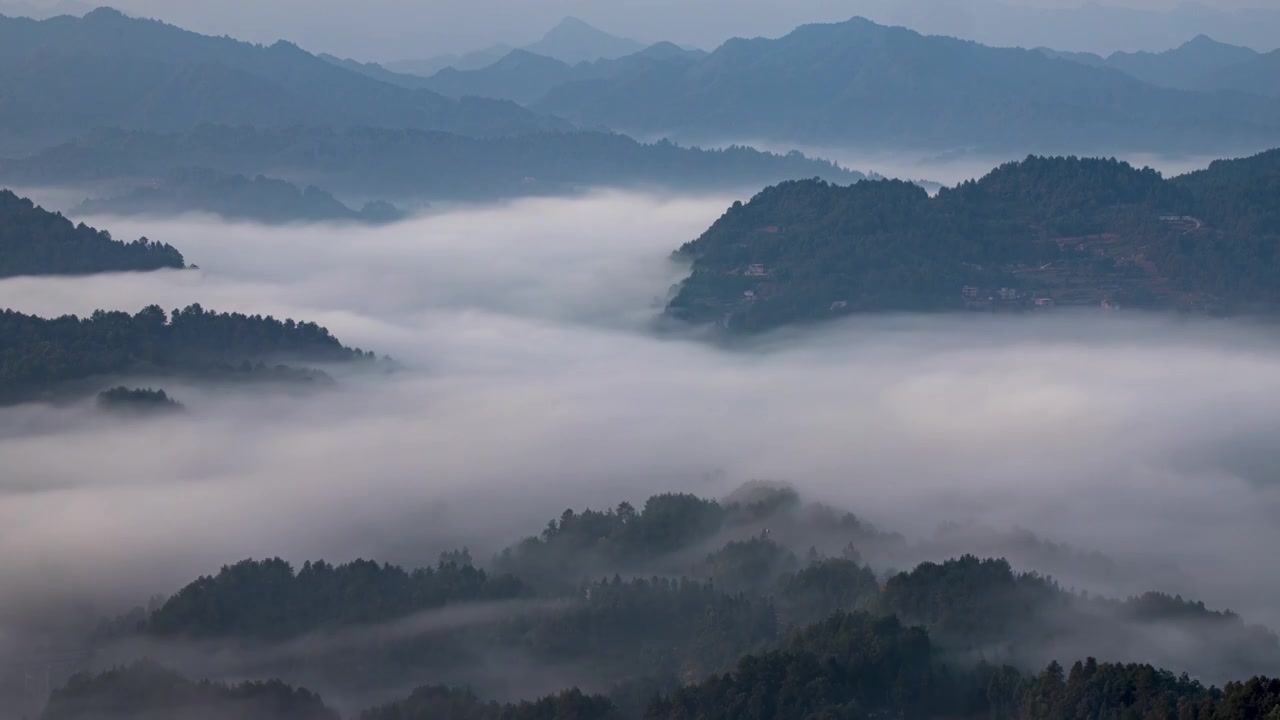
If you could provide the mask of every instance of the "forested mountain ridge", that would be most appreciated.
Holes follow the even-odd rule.
[[[310,648],[304,655],[259,666],[328,693],[358,691],[362,678],[392,685],[446,673],[495,686],[482,669],[495,653],[515,667],[559,668],[587,689],[609,689],[632,683],[658,688],[698,682],[710,674],[730,670],[742,654],[785,647],[789,636],[838,612],[863,612],[869,621],[921,626],[912,637],[930,636],[934,658],[957,667],[992,661],[1035,670],[1055,658],[1098,656],[1168,665],[1217,679],[1246,676],[1280,663],[1280,641],[1268,630],[1180,597],[1151,593],[1119,601],[1069,592],[1041,574],[1015,572],[1007,562],[967,556],[918,564],[913,571],[876,576],[903,538],[877,531],[846,511],[800,504],[791,492],[720,502],[682,494],[654,495],[638,509],[625,502],[608,511],[566,511],[539,535],[515,544],[481,569],[466,550],[447,553],[432,567],[413,570],[363,560],[340,565],[309,561],[298,570],[280,559],[242,561],[189,584],[148,612],[137,610],[94,641],[103,652],[132,638],[198,641],[207,648],[249,645],[291,658],[290,647]],[[398,630],[432,616],[478,618],[419,636]],[[318,637],[376,638],[368,643],[341,642],[330,652]],[[1153,639],[1176,632],[1180,644],[1166,647]],[[835,557],[818,548],[844,548]]]
[[[41,21],[0,16],[0,147],[31,149],[69,139],[99,127],[168,131],[184,130],[209,122],[266,127],[309,125],[344,127],[359,125],[443,130],[474,135],[499,135],[567,127],[564,123],[535,115],[512,103],[478,99],[452,100],[425,90],[403,89],[336,66],[283,41],[269,47],[201,35],[155,21],[132,18],[103,7],[80,18],[64,16]]]
[[[386,688],[442,677],[470,692],[433,684],[364,712],[363,718],[565,718],[774,717],[891,715],[924,718],[950,714],[1051,720],[1101,703],[1126,717],[1233,719],[1241,702],[1263,703],[1260,714],[1239,716],[1259,720],[1280,700],[1280,685],[1264,678],[1212,688],[1155,668],[1162,665],[1218,677],[1244,677],[1280,663],[1280,642],[1273,633],[1198,603],[1158,593],[1114,601],[1067,591],[1043,575],[1015,572],[1006,561],[964,556],[878,577],[857,550],[864,547],[878,566],[893,539],[840,510],[802,504],[793,492],[781,488],[745,493],[721,502],[683,494],[656,495],[637,508],[625,502],[608,511],[565,511],[539,535],[516,544],[483,570],[465,550],[446,553],[435,566],[414,570],[362,560],[340,565],[312,561],[297,569],[279,559],[240,562],[192,582],[167,599],[104,626],[91,645],[105,657],[132,641],[199,644],[201,654],[253,649],[254,673],[342,697],[379,679]],[[89,712],[117,693],[132,692],[135,712],[170,699],[152,688],[158,668],[134,665],[106,675],[81,675],[56,696],[53,706]],[[595,696],[574,690],[511,706],[480,700],[505,687],[484,670],[495,657],[504,658],[504,669],[552,669],[561,680],[546,692],[522,687],[518,697],[534,697],[575,684]],[[1113,658],[1112,664],[1081,659],[1067,672],[1060,663],[1093,656]],[[642,568],[663,568],[664,578],[634,577]],[[1159,656],[1155,664],[1124,665],[1138,655]],[[826,556],[820,547],[845,547],[841,557]],[[467,618],[441,624],[432,618]],[[210,702],[203,694],[185,702]],[[1156,642],[1175,634],[1178,643]]]
[[[988,47],[947,37],[926,36],[857,18],[843,23],[802,26],[781,39],[733,39],[672,77],[652,71],[562,85],[533,107],[585,125],[604,125],[623,132],[660,133],[683,140],[766,139],[779,142],[906,148],[975,148],[993,151],[1240,151],[1273,145],[1280,140],[1280,101],[1268,98],[1207,96],[1152,86],[1120,73],[1050,58],[1036,51]]]
[[[388,203],[370,202],[358,211],[344,204],[329,193],[313,185],[302,188],[287,182],[259,175],[252,177],[236,174],[224,174],[208,170],[188,169],[175,172],[148,185],[117,193],[87,199],[71,210],[77,215],[170,215],[197,212],[212,213],[231,220],[239,219],[267,223],[311,222],[330,221],[388,222],[400,218],[400,212]]]
[[[313,323],[207,311],[198,304],[168,314],[158,306],[150,306],[133,315],[118,311],[98,311],[83,319],[72,315],[48,319],[0,309],[0,404],[28,401],[102,389],[85,385],[115,375],[181,376],[228,380],[325,380],[324,373],[268,364],[294,360],[312,363],[341,363],[370,358],[373,354],[345,347],[325,329]]]
[[[233,717],[239,720],[340,720],[340,715],[326,706],[319,697],[304,689],[295,689],[277,681],[240,683],[235,685],[194,681],[151,662],[143,661],[97,674],[85,674],[74,677],[64,688],[55,689],[40,717],[44,720],[169,720],[179,717],[189,720],[225,720]]]
[[[69,275],[105,272],[146,271],[167,268],[185,268],[183,255],[172,246],[142,238],[132,242],[115,241],[108,232],[94,229],[83,224],[76,225],[59,213],[51,213],[8,190],[0,189],[0,278],[24,275]]]
[[[672,317],[699,323],[712,322],[735,331],[756,332],[787,324],[871,311],[1010,310],[1074,305],[1112,308],[1120,306],[1226,312],[1272,311],[1280,306],[1280,269],[1275,252],[1280,236],[1273,194],[1280,179],[1280,154],[1273,151],[1245,160],[1216,163],[1204,172],[1167,180],[1154,171],[1111,160],[1031,157],[930,197],[917,188],[899,182],[861,182],[846,188],[817,181],[790,182],[765,190],[746,204],[737,203],[706,232],[677,252],[693,261],[693,270],[667,308]]]
[[[332,129],[299,127],[285,129],[203,126],[188,132],[172,134],[105,130],[22,159],[0,160],[0,179],[14,183],[66,185],[91,184],[106,180],[163,179],[186,168],[205,168],[221,174],[263,175],[301,184],[318,184],[333,192],[388,198],[481,199],[574,192],[589,187],[664,187],[678,189],[735,189],[758,187],[788,179],[821,177],[838,182],[853,182],[864,175],[799,153],[777,155],[743,147],[707,151],[666,142],[643,144],[625,136],[600,132],[545,133],[507,138],[472,138],[447,133],[369,128]]]

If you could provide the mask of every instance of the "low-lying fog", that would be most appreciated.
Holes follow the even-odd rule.
[[[538,199],[427,216],[387,227],[325,226],[264,227],[199,218],[169,220],[82,218],[123,238],[145,236],[175,244],[200,271],[0,281],[0,306],[42,315],[189,305],[317,320],[347,344],[390,354],[405,367],[390,377],[342,377],[336,390],[305,396],[222,391],[164,383],[191,412],[157,421],[105,422],[82,406],[0,408],[0,627],[27,621],[30,610],[95,599],[107,608],[137,604],[237,559],[279,555],[291,560],[372,558],[414,565],[430,564],[441,549],[468,544],[479,559],[542,526],[566,507],[603,506],[672,489],[719,496],[752,479],[780,480],[920,540],[948,521],[1005,531],[1019,528],[1133,565],[1122,584],[1086,588],[1120,596],[1148,588],[1186,594],[1280,627],[1280,576],[1265,569],[1279,543],[1276,427],[1280,419],[1280,328],[1121,315],[877,317],[767,337],[735,350],[650,332],[666,291],[683,274],[668,253],[706,228],[734,198],[601,193],[573,199]]]

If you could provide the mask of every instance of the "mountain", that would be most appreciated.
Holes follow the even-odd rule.
[[[425,86],[440,94],[452,97],[474,96],[510,100],[525,105],[542,98],[554,87],[579,78],[579,72],[572,66],[559,60],[520,49],[511,52],[493,64],[481,69],[464,70],[448,67],[424,80]]]
[[[221,174],[265,175],[301,185],[315,184],[345,196],[424,200],[463,200],[566,193],[592,187],[661,187],[675,189],[745,189],[795,178],[823,177],[838,182],[853,182],[864,175],[797,153],[777,155],[740,147],[709,151],[666,143],[643,144],[625,136],[592,132],[550,133],[504,138],[471,138],[446,133],[365,128],[338,130],[296,127],[288,129],[204,126],[188,132],[167,134],[108,130],[19,159],[0,161],[0,179],[16,184],[88,187],[110,182],[149,180],[157,183],[185,168],[205,168]]]
[[[443,130],[478,135],[500,135],[563,127],[563,123],[538,117],[512,103],[476,99],[452,100],[428,91],[398,87],[340,68],[283,41],[267,47],[191,33],[156,21],[134,19],[104,7],[81,18],[61,17],[40,21],[0,17],[0,141],[11,147],[55,143],[100,127],[171,131],[211,122],[277,127],[305,124],[342,127],[356,125]]]
[[[1193,39],[1174,49],[1159,53],[1140,52],[1136,53],[1117,52],[1108,58],[1107,65],[1151,84],[1182,89],[1211,89],[1206,82],[1207,77],[1231,67],[1255,60],[1260,54],[1251,49],[1218,42],[1204,35],[1199,35]]]
[[[1274,97],[1280,97],[1280,50],[1276,50],[1240,64],[1224,68],[1210,75],[1206,80],[1207,87],[1259,94]]]
[[[212,213],[228,219],[272,223],[342,221],[385,222],[397,219],[400,214],[394,207],[384,203],[369,203],[360,211],[353,210],[322,189],[311,185],[301,188],[288,182],[259,175],[253,177],[196,169],[178,171],[150,185],[135,187],[124,192],[86,200],[71,211],[76,215],[172,215],[195,212]]]
[[[108,379],[120,376],[179,376],[209,380],[311,382],[329,380],[323,372],[266,363],[286,360],[337,364],[372,360],[373,354],[344,346],[324,328],[314,323],[209,311],[196,304],[169,314],[155,304],[135,313],[99,310],[84,319],[71,315],[47,319],[0,308],[0,400],[0,405],[92,393],[115,385]]]
[[[1040,47],[1041,54],[1095,67],[1113,69],[1150,84],[1169,88],[1210,92],[1228,90],[1280,98],[1280,51],[1263,54],[1248,48],[1218,42],[1202,34],[1180,46],[1163,52],[1116,52],[1105,58],[1095,54],[1062,52]]]
[[[645,46],[641,43],[604,32],[574,17],[567,17],[545,35],[541,40],[525,47],[527,51],[552,58],[568,64],[621,57],[642,51]]]
[[[633,73],[671,73],[684,69],[706,54],[700,51],[685,50],[671,43],[659,43],[636,53],[615,59],[602,59],[573,65],[525,50],[515,50],[494,64],[478,70],[444,69],[424,81],[424,86],[438,93],[453,97],[471,96],[510,100],[523,104],[535,103],[557,86],[580,81],[609,79]]]
[[[365,63],[350,59],[342,58],[327,54],[321,54],[316,57],[344,69],[361,74],[378,81],[411,89],[418,89],[429,88],[428,80],[422,76],[406,73],[393,71],[378,63]]]
[[[1028,2],[1013,0],[854,0],[845,7],[883,24],[907,26],[925,34],[956,36],[991,46],[1012,47],[1048,46],[1106,56],[1118,51],[1161,51],[1201,33],[1225,42],[1266,52],[1276,48],[1280,37],[1280,10],[1271,2],[1222,3],[1215,0],[1140,3],[1123,0],[1105,0],[1101,2]],[[1141,4],[1167,7],[1134,7]]]
[[[446,68],[450,67],[461,70],[470,70],[482,68],[494,63],[517,48],[506,44],[497,44],[487,48],[463,54],[444,54],[425,59],[393,61],[382,64],[386,69],[399,73],[428,77]]]
[[[736,204],[705,233],[678,251],[693,261],[693,271],[667,309],[672,317],[698,323],[715,322],[733,331],[756,332],[790,324],[870,311],[1017,310],[1065,306],[1139,307],[1224,312],[1275,312],[1280,306],[1280,211],[1274,201],[1280,191],[1280,150],[1247,159],[1216,163],[1205,171],[1167,181],[1156,172],[1113,160],[1032,157],[931,197],[919,188],[895,181],[868,181],[845,187],[814,180],[791,182],[767,189],[746,204]]]
[[[988,47],[951,38],[926,36],[857,18],[843,23],[805,26],[780,39],[735,39],[676,73],[656,67],[607,79],[571,83],[555,88],[533,107],[587,125],[644,135],[663,134],[693,142],[766,140],[801,144],[947,150],[964,147],[992,151],[1060,150],[1081,151],[1254,151],[1280,140],[1280,101],[1242,96],[1213,97],[1156,87],[1115,72],[1051,58],[1035,51]]]
[[[570,65],[604,59],[614,59],[639,52],[645,48],[643,44],[607,33],[573,17],[566,17],[536,42],[518,48],[507,44],[501,44],[464,54],[447,54],[421,60],[396,61],[384,64],[386,68],[395,72],[428,77],[448,68],[465,71],[476,70],[490,66],[516,50],[522,50]]]
[[[73,275],[106,272],[145,271],[166,268],[184,268],[185,264],[182,254],[169,245],[149,241],[145,237],[128,243],[112,239],[111,234],[81,224],[77,226],[59,213],[51,213],[8,190],[0,190],[0,278],[25,275]]]

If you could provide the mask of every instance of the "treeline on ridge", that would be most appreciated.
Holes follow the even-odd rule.
[[[965,556],[889,574],[872,570],[901,539],[831,507],[799,505],[791,492],[740,495],[723,503],[686,495],[657,495],[637,509],[624,502],[612,511],[566,511],[539,535],[514,544],[481,569],[465,550],[446,554],[435,566],[412,571],[364,560],[340,565],[311,561],[296,571],[283,560],[243,561],[192,583],[146,612],[140,610],[103,626],[91,646],[106,659],[119,644],[144,639],[264,653],[253,672],[344,697],[370,687],[405,687],[425,680],[471,686],[481,696],[522,697],[558,691],[496,678],[483,670],[497,657],[518,677],[523,666],[570,679],[586,692],[604,692],[619,717],[640,717],[656,695],[667,697],[674,717],[707,717],[711,703],[739,702],[720,695],[773,680],[739,681],[719,673],[769,670],[762,679],[814,673],[814,705],[921,715],[961,698],[979,712],[991,678],[1005,677],[1003,709],[1024,704],[1022,672],[1037,671],[1054,660],[1096,657],[1170,667],[1219,681],[1250,676],[1280,665],[1280,641],[1267,629],[1247,626],[1239,616],[1158,592],[1117,601],[1068,591],[1040,574],[1015,572],[1008,562]],[[899,646],[906,655],[861,660],[835,670],[814,643],[831,632],[806,628],[834,617],[861,637],[839,653],[866,653]],[[434,690],[411,697],[406,708],[459,698]],[[479,702],[476,713],[515,712],[510,708]],[[1176,649],[1157,642],[1172,632],[1182,639]],[[778,688],[765,707],[796,694]],[[705,709],[680,711],[677,707],[706,702]],[[330,649],[324,638],[344,638]]]
[[[0,404],[54,397],[59,393],[75,391],[77,384],[112,375],[143,374],[151,376],[172,375],[232,379],[324,380],[324,373],[289,367],[279,362],[339,363],[372,358],[374,354],[345,347],[324,328],[314,323],[209,311],[197,304],[168,313],[154,304],[132,315],[126,312],[98,310],[85,319],[70,315],[48,319],[0,309]]]
[[[131,242],[115,241],[108,232],[94,229],[82,224],[76,225],[58,213],[51,213],[8,190],[0,190],[0,278],[24,275],[71,275],[107,272],[140,271],[186,267],[182,254],[170,245],[150,241],[144,238]]]
[[[1001,166],[982,178],[940,191],[936,197],[901,181],[864,181],[845,187],[815,180],[787,182],[764,190],[746,204],[736,203],[709,230],[677,251],[693,262],[693,270],[667,309],[671,316],[693,322],[715,322],[736,331],[755,332],[784,325],[873,311],[1010,310],[1064,306],[1123,306],[1218,312],[1274,312],[1280,308],[1280,215],[1273,200],[1280,185],[1280,150],[1245,159],[1215,162],[1209,169],[1173,179],[1114,160],[1067,157],[1034,157]]]

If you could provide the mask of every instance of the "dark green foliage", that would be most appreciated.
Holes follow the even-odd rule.
[[[907,717],[922,717],[926,710],[946,707],[936,701],[942,699],[935,679],[928,636],[918,628],[905,628],[893,619],[875,619],[866,615],[839,614],[796,635],[787,649],[743,657],[735,671],[676,691],[669,699],[659,699],[648,709],[647,718],[776,719],[815,717],[858,718],[880,713],[900,713]]]
[[[914,570],[891,578],[885,585],[878,604],[881,611],[927,627],[935,637],[950,639],[968,649],[1001,642],[1017,636],[1018,631],[1030,631],[1034,625],[1050,622],[1048,615],[1069,605],[1071,598],[1052,583],[1033,574],[1016,575],[1005,560],[981,560],[970,555],[944,563],[923,563]]]
[[[833,181],[852,182],[864,176],[797,153],[777,155],[742,147],[703,151],[666,142],[643,144],[625,136],[599,132],[563,132],[481,139],[440,132],[370,128],[332,129],[301,127],[283,129],[216,126],[202,126],[177,135],[105,130],[20,160],[0,161],[0,177],[16,183],[65,185],[105,180],[149,177],[159,181],[186,167],[208,168],[219,174],[264,174],[297,182],[318,183],[330,190],[364,196],[476,199],[572,192],[592,186],[662,186],[676,188],[734,188],[761,186],[789,179],[820,176]]]
[[[664,133],[687,139],[758,138],[799,143],[875,147],[1042,151],[1237,150],[1274,144],[1280,136],[1280,101],[1269,98],[1184,92],[1149,85],[1118,72],[1049,58],[1033,50],[988,47],[952,38],[929,36],[856,18],[843,23],[804,26],[779,39],[732,39],[704,58],[682,68],[641,68],[619,77],[563,84],[533,107],[585,125],[602,125],[637,134]]]
[[[1035,677],[1022,675],[1051,661],[1092,656],[1151,661],[1208,679],[1241,678],[1280,664],[1280,644],[1268,630],[1246,626],[1238,616],[1174,596],[1151,593],[1120,602],[1075,594],[1036,574],[1015,572],[1007,562],[966,556],[942,563],[925,563],[880,585],[849,541],[855,539],[871,548],[883,537],[849,514],[821,506],[805,507],[789,489],[755,483],[718,504],[689,495],[655,495],[640,512],[625,503],[608,512],[568,512],[499,559],[499,565],[532,578],[531,584],[474,569],[468,551],[447,552],[436,567],[412,572],[363,560],[340,566],[309,562],[297,572],[284,560],[244,561],[190,584],[148,614],[140,611],[101,630],[94,647],[108,648],[139,633],[173,643],[199,639],[201,651],[251,657],[252,676],[275,676],[343,698],[366,697],[371,688],[424,687],[405,700],[369,710],[366,720],[430,718],[636,718],[645,712],[656,718],[928,717],[1181,719],[1264,718],[1276,705],[1274,684],[1264,679],[1214,690],[1145,665],[1080,664],[1069,676],[1056,663]],[[523,697],[570,685],[609,694],[609,701],[575,691],[516,706],[483,701],[482,697]],[[798,559],[794,542],[820,538],[846,543],[839,558],[824,557],[815,547]],[[632,577],[576,582],[607,567]],[[628,567],[662,567],[671,577],[637,577]]]
[[[550,521],[540,536],[529,538],[502,553],[496,562],[497,567],[541,586],[570,585],[591,574],[644,567],[668,554],[709,538],[720,529],[725,519],[725,510],[718,503],[685,494],[668,494],[651,497],[640,512],[624,501],[616,509],[603,512],[588,510],[578,513],[566,509],[559,519]]]
[[[183,256],[170,245],[152,242],[144,238],[129,243],[113,240],[110,234],[81,224],[77,226],[59,213],[50,213],[8,190],[0,190],[0,277],[23,275],[62,275],[107,272],[138,271],[185,267]]]
[[[874,573],[867,567],[859,564],[856,560],[843,558],[831,558],[820,560],[779,580],[776,596],[780,611],[787,625],[801,625],[819,620],[840,611],[866,610],[874,603],[880,589]]]
[[[967,556],[942,563],[928,563],[889,579],[873,605],[876,611],[927,627],[940,647],[963,658],[994,658],[1026,667],[1040,664],[1052,658],[1092,654],[1121,659],[1147,659],[1216,679],[1237,677],[1280,665],[1280,638],[1265,628],[1247,626],[1235,613],[1212,611],[1200,603],[1153,592],[1123,601],[1078,595],[1061,589],[1053,581],[1033,573],[1015,573],[1004,560],[984,560]]]
[[[1207,169],[1191,173],[1174,179],[1175,184],[1195,194],[1199,210],[1207,221],[1230,232],[1233,236],[1272,235],[1280,234],[1280,166],[1280,148],[1242,159],[1214,161]]]
[[[1247,160],[1216,163],[1206,171],[1171,180],[1115,160],[1029,157],[930,198],[921,190],[897,181],[862,182],[846,187],[815,181],[790,182],[766,189],[746,204],[736,204],[705,233],[679,251],[694,261],[693,271],[667,309],[673,317],[694,322],[714,322],[735,331],[750,332],[866,311],[1017,310],[1038,307],[1033,301],[1097,307],[1101,303],[1172,309],[1250,312],[1280,307],[1280,216],[1273,201],[1280,189],[1280,153],[1273,151]]]
[[[54,691],[41,719],[49,720],[223,720],[339,720],[339,715],[325,706],[320,698],[304,689],[296,689],[278,681],[248,682],[233,686],[207,682],[194,682],[178,674],[147,662],[139,663],[97,674],[84,674],[73,677],[65,687]]]
[[[389,621],[420,611],[456,603],[510,599],[524,594],[523,584],[511,577],[492,577],[475,567],[443,561],[435,567],[407,571],[394,566],[362,560],[336,566],[322,562],[306,563],[296,574],[291,565],[279,559],[260,561],[247,560],[224,568],[215,576],[203,577],[178,592],[150,615],[146,628],[151,634],[199,637],[240,637],[279,640],[322,629]]]
[[[800,564],[794,553],[764,536],[729,543],[706,558],[702,572],[707,577],[720,589],[732,593],[766,594],[778,578],[786,573],[794,572]]]
[[[361,714],[360,720],[611,720],[619,717],[612,703],[604,697],[586,695],[575,689],[534,701],[510,705],[482,701],[471,692],[440,686],[430,686],[417,689],[407,699],[369,710]]]
[[[324,375],[278,367],[274,371],[260,364],[263,360],[298,359],[310,362],[341,363],[372,357],[359,350],[344,347],[325,329],[313,323],[208,311],[196,304],[168,315],[158,306],[150,306],[133,315],[123,312],[96,311],[86,319],[73,316],[45,319],[8,310],[0,311],[0,403],[40,398],[79,382],[110,374],[192,375],[217,378],[318,379]]]
[[[540,665],[553,666],[579,664],[594,681],[610,685],[647,676],[674,677],[686,682],[731,666],[744,653],[776,642],[779,630],[772,604],[758,597],[726,594],[712,585],[690,580],[642,579],[624,581],[617,578],[587,585],[578,595],[576,604],[560,612],[544,616],[530,616],[512,621],[502,632],[506,639],[503,644],[524,647]]]
[[[101,409],[112,412],[139,413],[151,414],[159,412],[164,413],[182,410],[182,405],[172,398],[162,389],[135,389],[119,386],[99,393],[97,402]]]
[[[240,175],[226,175],[206,170],[184,170],[165,178],[154,185],[136,188],[123,194],[83,201],[73,212],[80,214],[163,215],[191,212],[209,212],[231,219],[244,219],[269,223],[281,223],[303,221],[340,221],[389,222],[401,217],[396,208],[386,203],[372,203],[363,211],[354,211],[320,188],[309,186],[302,189],[285,181],[267,178],[261,175],[251,178]]]

